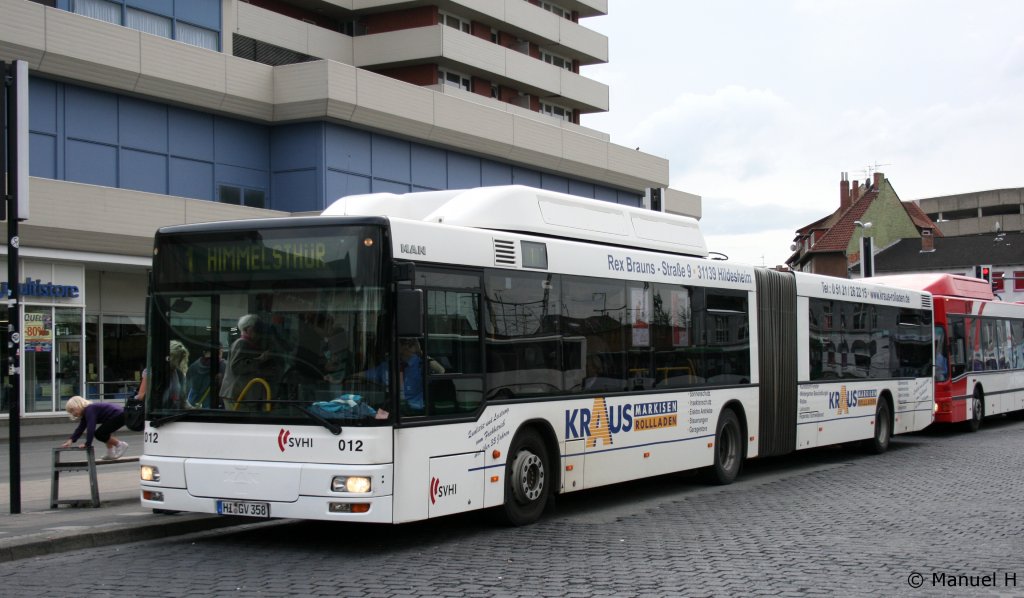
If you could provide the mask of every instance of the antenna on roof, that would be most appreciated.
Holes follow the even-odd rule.
[[[865,173],[866,178],[870,179],[875,172],[878,172],[881,167],[889,166],[893,163],[878,163],[877,160],[874,164],[870,164],[860,171]]]

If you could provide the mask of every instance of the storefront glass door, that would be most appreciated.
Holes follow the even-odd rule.
[[[57,410],[63,410],[66,402],[72,396],[83,394],[82,381],[82,310],[78,308],[69,308],[55,307],[55,360],[56,372],[55,388],[57,392]]]
[[[24,341],[24,373],[23,384],[25,400],[24,413],[54,412],[53,359],[54,344],[53,317],[53,308],[49,307],[25,306],[24,311],[23,337]]]
[[[25,413],[51,412],[63,410],[67,399],[82,392],[82,309],[75,307],[68,308],[60,307],[26,306],[24,310],[23,336],[24,342],[24,376]]]

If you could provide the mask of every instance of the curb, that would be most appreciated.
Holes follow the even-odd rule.
[[[84,534],[76,532],[41,534],[37,537],[27,537],[13,541],[8,547],[0,540],[0,563],[1,563],[77,550],[170,537],[225,527],[253,523],[251,519],[245,518],[198,514],[185,514],[181,515],[167,515],[167,517],[187,517],[187,519],[158,524],[150,522],[129,526],[112,526],[108,529],[99,529]]]

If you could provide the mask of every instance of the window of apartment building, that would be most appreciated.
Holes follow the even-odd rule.
[[[178,21],[176,27],[174,38],[181,42],[211,50],[218,50],[218,34],[214,31]]]
[[[566,19],[571,20],[572,16],[570,11],[558,5],[546,2],[542,2],[541,5],[542,8],[558,16],[562,17]]]
[[[73,0],[71,10],[76,14],[131,28],[146,33],[159,36],[215,51],[219,50],[219,34],[215,31],[175,20],[170,17],[126,6],[122,3],[109,0]]]
[[[127,8],[125,14],[125,26],[134,29],[147,33],[167,38],[172,38],[172,20],[169,18],[133,8]]]
[[[104,21],[115,24],[121,25],[121,4],[105,0],[74,0],[72,7],[72,12],[91,18]]]
[[[469,20],[446,13],[442,12],[439,12],[439,22],[443,24],[466,33],[470,33],[471,29],[471,24]]]
[[[249,207],[262,208],[266,208],[266,202],[265,191],[261,189],[249,188],[231,185],[218,185],[218,196],[217,200],[221,203],[236,205],[243,205]]]
[[[541,59],[545,62],[572,72],[572,60],[558,55],[542,51],[541,54]]]
[[[463,74],[447,70],[448,69],[438,69],[438,79],[440,83],[450,86],[462,89],[469,92],[471,88],[470,78]]]
[[[572,121],[572,110],[561,106],[544,102],[541,102],[540,112],[547,115],[551,116],[570,122]]]

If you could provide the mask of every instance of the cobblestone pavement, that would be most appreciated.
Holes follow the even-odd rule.
[[[844,446],[748,463],[738,483],[724,487],[704,486],[695,475],[664,477],[561,497],[558,510],[526,528],[495,527],[484,512],[395,527],[274,521],[180,537],[54,555],[0,565],[0,587],[7,596],[177,596],[568,596],[1024,596],[1024,422],[998,419],[973,435],[947,429],[897,437],[886,455],[868,457]]]

